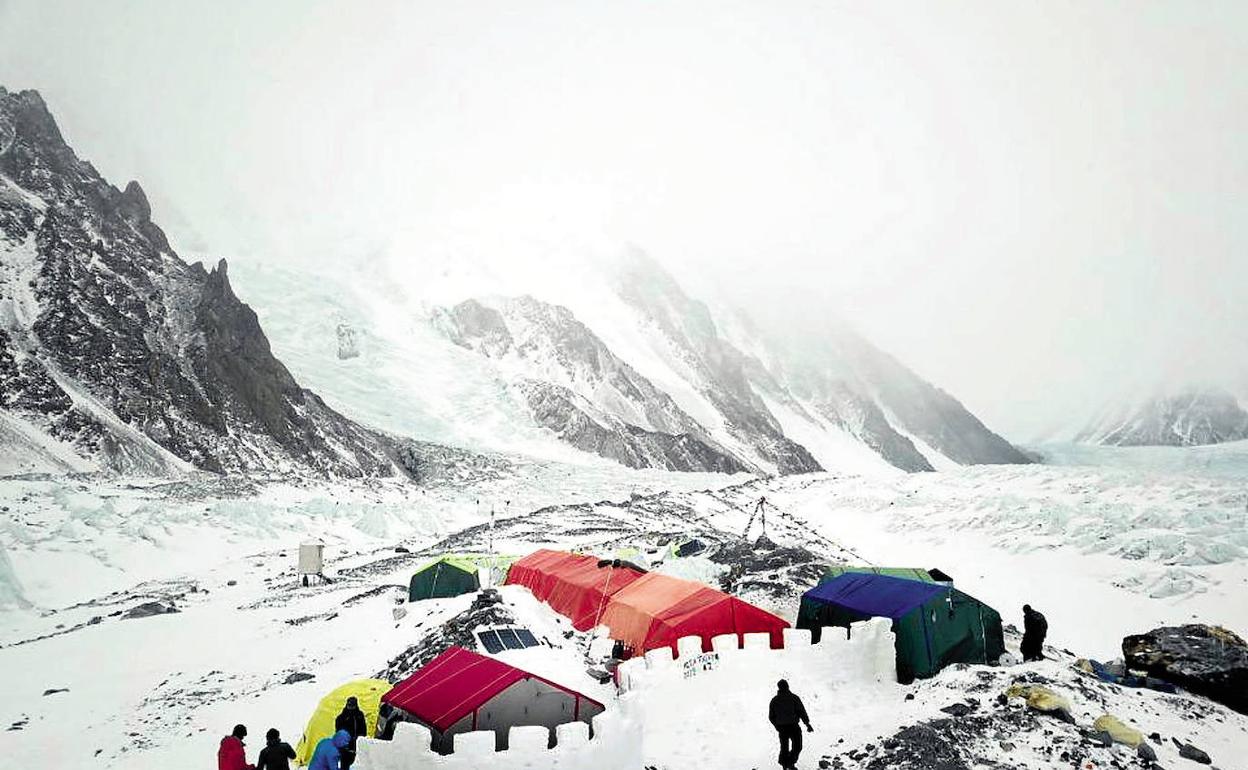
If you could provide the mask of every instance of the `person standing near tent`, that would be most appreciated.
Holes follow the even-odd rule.
[[[1029,604],[1023,606],[1024,622],[1024,633],[1021,647],[1021,651],[1024,661],[1036,661],[1045,659],[1042,651],[1047,631],[1047,621],[1041,613],[1032,609]]]
[[[255,770],[289,770],[289,761],[296,758],[295,752],[289,744],[281,740],[279,731],[275,728],[270,728],[266,734],[266,746],[260,751]]]
[[[245,745],[243,741],[247,734],[245,725],[239,724],[233,728],[231,735],[224,737],[221,741],[218,752],[218,770],[255,770],[253,765],[247,763],[245,757]]]
[[[365,715],[359,707],[357,698],[353,696],[348,698],[342,712],[338,716],[335,721],[335,730],[346,732],[350,738],[349,744],[341,753],[341,770],[347,770],[353,764],[355,757],[356,742],[359,737],[367,735],[367,724]]]
[[[351,742],[351,736],[344,730],[339,730],[331,737],[322,739],[317,745],[308,766],[308,770],[339,770],[343,752]]]
[[[800,723],[805,723],[808,732],[814,732],[803,704],[799,697],[792,693],[786,680],[780,680],[777,684],[777,694],[771,699],[769,707],[769,720],[777,731],[780,745],[779,763],[784,770],[794,770],[802,748],[802,738]]]

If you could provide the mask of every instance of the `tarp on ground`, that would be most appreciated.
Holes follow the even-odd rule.
[[[576,691],[493,658],[459,647],[451,647],[387,692],[382,702],[405,713],[434,731],[434,748],[445,753],[451,750],[451,735],[472,730],[491,729],[496,731],[498,748],[506,748],[508,728],[519,725],[543,725],[549,727],[572,721],[587,721],[605,709],[601,703]]]
[[[469,558],[452,555],[444,555],[421,566],[413,575],[409,584],[409,602],[435,598],[446,598],[477,591],[480,587],[477,562]]]
[[[948,585],[867,573],[846,573],[810,589],[803,596],[797,620],[798,628],[810,628],[817,635],[823,626],[849,626],[854,622],[874,617],[889,617],[893,622],[899,681],[908,682],[917,677],[931,676],[952,662],[995,664],[1004,652],[1003,632],[1000,615],[993,609],[965,593]]]
[[[307,765],[318,742],[333,735],[336,719],[343,709],[349,697],[356,697],[360,708],[365,715],[368,735],[373,736],[376,726],[381,699],[392,687],[388,681],[375,679],[362,679],[349,682],[338,687],[322,698],[310,718],[296,748],[296,764]]]
[[[644,573],[624,565],[615,566],[591,556],[542,549],[514,563],[508,573],[506,584],[522,585],[529,588],[536,598],[550,605],[552,609],[570,619],[575,629],[582,631],[590,630],[598,622],[611,596],[640,577]]]
[[[646,573],[610,597],[600,622],[610,629],[612,638],[620,640],[637,652],[643,652],[665,646],[676,648],[676,640],[685,636],[696,636],[702,638],[704,651],[711,651],[711,637],[722,634],[764,632],[770,635],[771,647],[777,649],[783,646],[783,629],[789,625],[786,621],[740,599],[699,583],[656,573]]]

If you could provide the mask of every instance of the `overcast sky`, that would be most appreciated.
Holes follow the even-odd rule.
[[[702,2],[171,2],[0,2],[0,86],[41,90],[73,146],[116,184],[139,178],[178,248],[258,259],[365,259],[401,229],[458,228],[495,242],[589,237],[636,244],[689,280],[775,314],[791,301],[817,302],[848,318],[870,339],[964,401],[992,426],[1023,439],[1129,385],[1167,379],[1248,382],[1248,2]],[[403,257],[418,275],[422,258],[416,246]]]

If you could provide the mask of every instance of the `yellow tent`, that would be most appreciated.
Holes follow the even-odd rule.
[[[319,741],[332,735],[336,718],[341,712],[349,697],[356,697],[360,708],[365,715],[368,737],[375,733],[381,697],[393,687],[388,681],[374,679],[362,679],[346,683],[336,688],[321,700],[309,720],[296,749],[296,764],[307,765]]]

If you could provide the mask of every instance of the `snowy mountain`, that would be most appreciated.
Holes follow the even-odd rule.
[[[623,361],[567,309],[526,296],[502,301],[499,310],[472,299],[435,313],[435,322],[454,343],[502,362],[515,372],[515,381],[538,424],[554,432],[562,440],[578,448],[613,459],[629,467],[652,467],[683,471],[741,472],[750,468],[715,443],[695,420],[679,408],[671,398]]]
[[[602,458],[634,468],[784,474],[822,470],[885,474],[970,464],[1028,462],[1028,458],[988,429],[956,401],[841,325],[820,326],[814,333],[770,335],[691,296],[664,268],[634,249],[595,262],[578,250],[557,269],[515,276],[475,255],[439,264],[426,248],[418,258],[397,266],[377,262],[349,275],[240,261],[242,292],[256,305],[281,359],[337,408],[357,420],[393,432],[471,448],[583,463]]]
[[[1190,446],[1207,445],[1248,439],[1248,415],[1244,402],[1228,391],[1214,387],[1184,389],[1177,392],[1142,399],[1125,406],[1107,409],[1080,432],[1075,439],[1080,442],[1116,446]]]
[[[195,468],[218,472],[303,470],[325,475],[356,476],[400,474],[400,450],[391,440],[348,421],[299,384],[273,353],[253,311],[233,294],[224,259],[212,270],[179,259],[152,218],[149,204],[137,181],[118,191],[66,144],[42,99],[35,91],[9,93],[0,87],[0,407],[0,438],[16,469],[84,470],[101,467],[126,472],[160,473]]]

